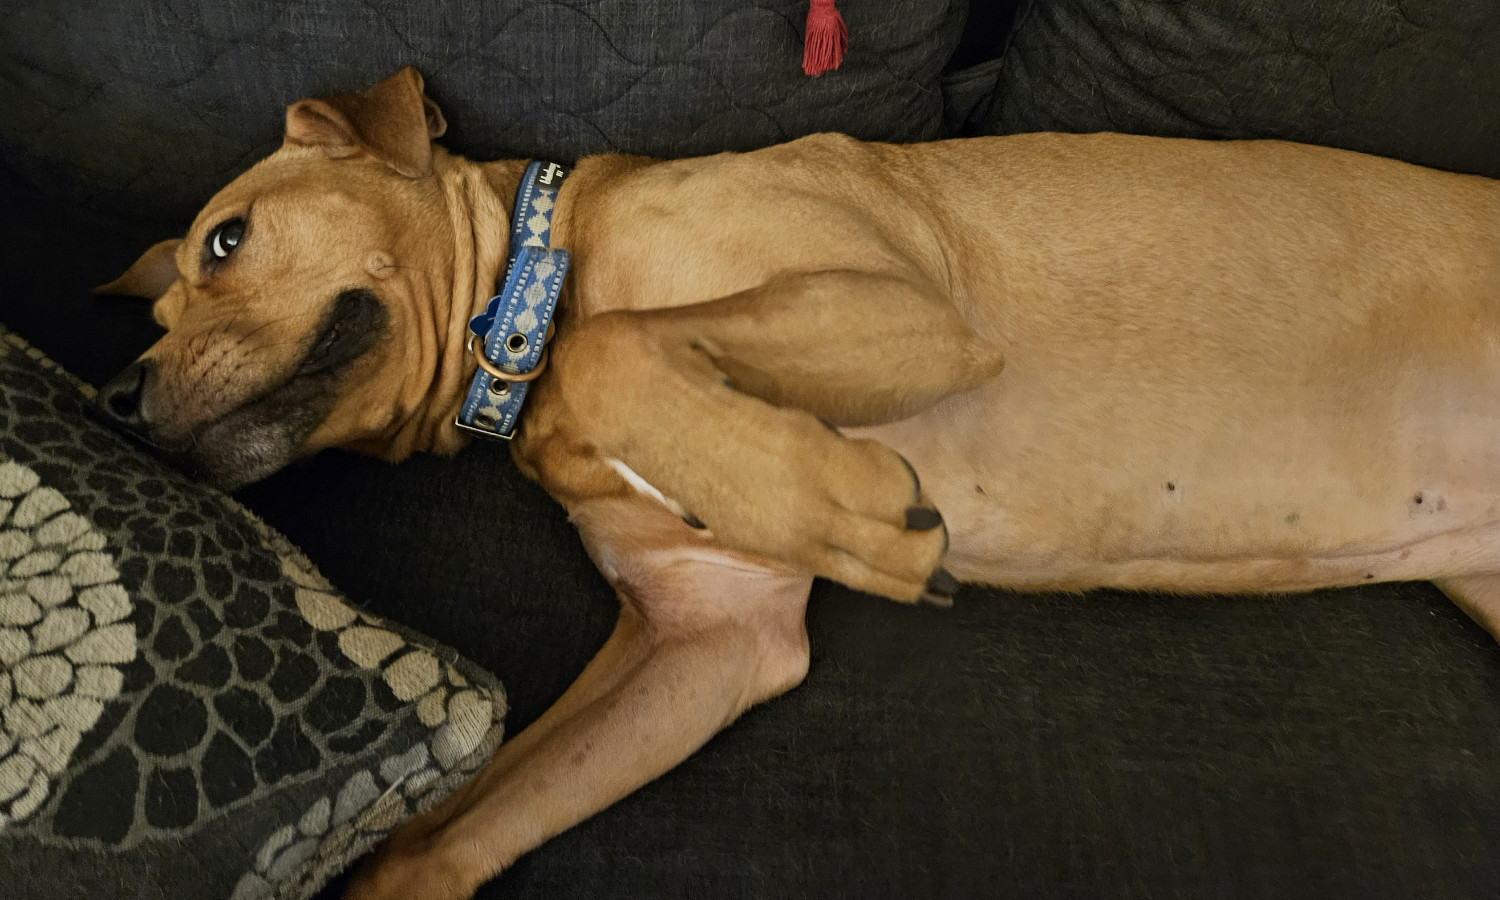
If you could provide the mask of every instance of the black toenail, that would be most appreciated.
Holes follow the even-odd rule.
[[[943,595],[931,592],[925,592],[920,599],[922,602],[935,607],[947,609],[951,609],[954,605],[954,598],[949,595]]]
[[[953,576],[944,569],[938,567],[926,582],[926,589],[927,593],[950,598],[957,592],[960,584]]]
[[[910,530],[929,530],[943,524],[942,516],[937,509],[917,506],[909,506],[905,514],[905,529]]]
[[[682,516],[682,520],[692,528],[701,530],[706,528],[706,525],[699,519],[695,516],[691,515]]]
[[[921,484],[920,479],[914,467],[906,460],[904,456],[896,454],[906,468],[913,482],[915,492],[914,496],[920,497],[921,491]]]

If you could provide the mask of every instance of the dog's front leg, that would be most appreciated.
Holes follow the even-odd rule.
[[[619,462],[669,499],[684,516],[702,522],[726,546],[904,602],[916,600],[927,590],[947,545],[940,514],[922,496],[916,473],[895,451],[875,441],[848,439],[829,426],[867,424],[907,417],[949,395],[975,387],[996,376],[1002,366],[1000,352],[977,334],[949,297],[917,280],[856,271],[826,271],[787,276],[721,299],[669,309],[612,311],[584,319],[559,336],[548,378],[536,387],[548,400],[521,435],[521,456],[534,459],[584,452]]]
[[[811,579],[771,570],[742,557],[706,547],[688,528],[658,509],[646,510],[660,522],[653,534],[675,533],[683,542],[642,547],[638,524],[631,548],[589,541],[591,550],[618,589],[623,608],[614,633],[572,687],[531,727],[503,746],[485,768],[441,804],[398,829],[361,870],[347,896],[353,900],[437,900],[466,897],[529,850],[631,792],[677,764],[752,705],[789,689],[804,677],[809,659],[803,619]],[[622,508],[640,509],[640,501],[608,501]]]

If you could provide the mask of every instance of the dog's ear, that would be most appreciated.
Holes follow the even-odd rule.
[[[160,298],[178,277],[175,255],[182,239],[169,239],[158,243],[150,248],[117,279],[94,288],[93,293],[136,296],[154,300]]]
[[[415,178],[431,174],[431,141],[446,132],[446,122],[437,105],[423,94],[423,78],[413,67],[406,67],[360,93],[299,100],[287,109],[285,140],[286,144],[321,147],[331,158],[344,158],[366,153],[380,160],[402,175]]]

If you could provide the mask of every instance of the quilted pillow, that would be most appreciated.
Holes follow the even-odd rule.
[[[970,123],[977,133],[1118,131],[1180,137],[1221,138],[1280,138],[1368,152],[1435,167],[1500,177],[1500,3],[1465,0],[1180,0],[1034,0],[1023,13],[1001,71],[998,91]]]
[[[938,77],[961,37],[967,0],[860,0],[840,6],[849,31],[849,50],[840,69],[812,79],[801,70],[808,0],[486,0],[257,2],[209,3],[202,0],[82,0],[68,3],[0,4],[0,79],[8,95],[0,132],[5,164],[36,187],[134,215],[188,217],[221,185],[278,144],[285,105],[301,97],[362,89],[406,64],[418,66],[452,126],[444,145],[479,159],[541,155],[566,160],[588,153],[615,151],[662,156],[684,156],[770,145],[816,131],[844,131],[865,139],[908,141],[939,137],[943,112]]]
[[[348,605],[292,546],[224,495],[190,482],[94,421],[80,387],[14,336],[0,329],[0,858],[5,859],[5,897],[305,898],[406,817],[438,800],[490,756],[500,739],[505,700],[498,682],[454,652]]]

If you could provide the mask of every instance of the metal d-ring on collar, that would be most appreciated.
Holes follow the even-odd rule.
[[[528,383],[537,379],[546,370],[548,359],[548,347],[544,346],[535,367],[528,373],[511,373],[497,367],[486,358],[482,347],[476,345],[477,335],[471,332],[467,338],[466,350],[474,355],[478,366],[494,380],[505,384],[516,383]],[[506,349],[517,353],[524,352],[527,346],[527,339],[523,334],[513,333],[506,340]],[[545,340],[550,340],[556,327],[549,325]],[[493,393],[504,393],[492,384],[489,389]],[[515,338],[521,338],[518,343]]]
[[[553,335],[552,321],[568,261],[568,251],[548,246],[559,187],[570,170],[557,164],[534,161],[528,165],[517,192],[512,215],[507,266],[500,291],[489,301],[484,312],[470,320],[467,347],[479,365],[455,422],[459,429],[486,437],[508,439],[513,437],[529,383],[544,373],[547,363],[547,342]]]

